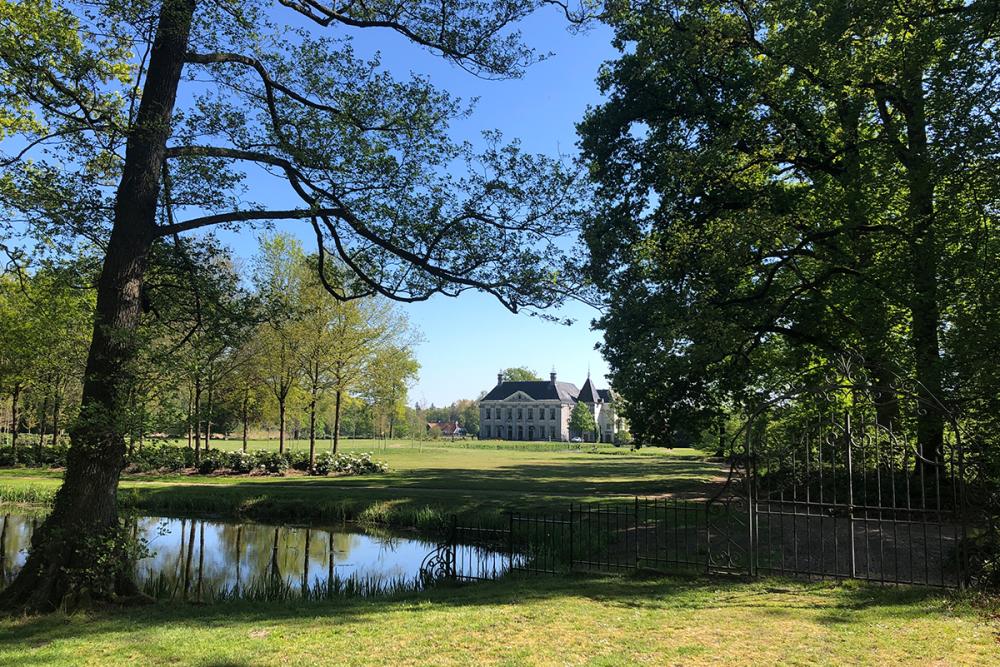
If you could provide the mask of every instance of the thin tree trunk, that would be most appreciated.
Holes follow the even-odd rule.
[[[42,453],[42,449],[44,444],[45,426],[45,422],[48,411],[50,397],[48,391],[43,399],[43,403],[39,415],[39,428],[38,439],[36,445],[36,452],[38,461],[39,463]]]
[[[187,421],[187,440],[189,449],[193,449],[193,432],[192,428],[193,412],[193,390],[190,384],[188,388]]]
[[[17,462],[17,441],[19,425],[19,400],[22,389],[21,383],[15,383],[13,388],[12,395],[11,420],[11,437],[12,459],[15,465]]]
[[[248,443],[248,407],[249,395],[247,391],[244,395],[242,403],[242,451],[246,454]]]
[[[342,393],[340,389],[338,389],[335,394],[335,411],[333,443],[332,453],[336,455],[339,445],[339,437],[341,413]]]
[[[286,400],[283,396],[279,401],[279,453],[284,453],[285,447],[285,421],[286,417],[285,412],[285,402]]]
[[[210,449],[210,444],[212,432],[213,401],[214,387],[214,380],[211,374],[209,375],[208,396],[208,404],[206,424],[205,450],[206,454]]]
[[[94,328],[85,371],[80,416],[71,428],[71,445],[64,481],[56,496],[52,511],[33,536],[29,557],[14,582],[0,594],[0,608],[46,612],[60,606],[75,607],[85,590],[90,599],[122,600],[139,597],[132,566],[122,549],[116,499],[119,477],[125,461],[125,442],[118,420],[127,398],[137,346],[134,333],[140,323],[142,308],[142,284],[155,231],[161,169],[195,5],[194,0],[163,0],[135,125],[128,136],[122,178],[116,194],[114,220],[98,285]],[[96,570],[98,577],[79,576]]]
[[[54,447],[58,445],[58,441],[60,425],[61,402],[62,400],[61,392],[57,387],[53,403],[52,416],[52,446]]]
[[[201,423],[201,395],[202,391],[200,375],[195,378],[194,399],[194,417],[195,453],[195,464],[200,463],[201,453],[201,440],[202,436]]]

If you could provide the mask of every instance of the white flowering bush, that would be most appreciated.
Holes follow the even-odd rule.
[[[371,453],[362,453],[358,454],[348,453],[331,454],[326,452],[318,456],[312,472],[317,475],[326,475],[331,473],[337,473],[347,475],[379,474],[388,472],[388,466],[385,462],[373,459]]]

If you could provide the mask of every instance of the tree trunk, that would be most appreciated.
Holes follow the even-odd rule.
[[[285,412],[285,402],[286,400],[283,396],[279,401],[279,453],[284,453],[285,447],[285,421],[286,417]]]
[[[242,405],[242,450],[245,454],[247,452],[248,438],[248,405],[249,397],[248,392],[244,394]]]
[[[339,437],[341,413],[342,393],[340,389],[337,389],[335,396],[335,406],[333,444],[332,453],[336,455],[339,445]]]
[[[193,389],[189,386],[188,398],[187,423],[187,440],[189,449],[193,449],[193,432],[192,427],[193,421]]]
[[[200,463],[201,453],[201,440],[202,436],[201,423],[201,395],[202,391],[200,375],[195,378],[194,399],[194,417],[195,451],[195,464]]]
[[[310,470],[315,464],[315,434],[316,412],[316,388],[314,384],[312,388],[312,393],[310,407],[309,441],[309,448]]]
[[[19,425],[19,415],[18,408],[20,395],[22,388],[21,383],[15,383],[12,392],[11,423],[11,437],[12,459],[15,465],[17,462],[17,441]]]
[[[59,420],[61,411],[61,401],[62,399],[61,392],[57,386],[53,403],[52,416],[52,446],[54,447],[58,445],[59,430],[60,426]]]
[[[210,444],[212,432],[213,401],[214,383],[213,374],[210,373],[209,377],[208,392],[208,404],[206,425],[205,447],[204,447],[206,454],[210,449]]]
[[[46,392],[39,416],[39,428],[38,439],[36,444],[37,462],[40,463],[42,453],[42,449],[44,445],[44,438],[47,413],[48,413],[50,395]]]
[[[941,403],[943,399],[942,374],[939,340],[940,313],[938,303],[938,251],[935,226],[934,189],[931,161],[928,152],[927,122],[925,112],[924,70],[921,62],[922,54],[913,53],[904,60],[903,77],[904,94],[907,99],[906,110],[907,157],[905,163],[908,186],[908,216],[912,225],[911,250],[911,335],[914,352],[918,397],[923,405],[917,416],[916,436],[921,453],[929,461],[938,462],[942,459],[944,421]]]
[[[98,285],[94,329],[85,371],[80,414],[71,429],[71,444],[64,481],[56,495],[52,512],[33,536],[29,557],[15,581],[0,595],[0,608],[47,612],[62,605],[70,608],[87,599],[121,601],[139,596],[131,564],[123,548],[116,499],[119,477],[125,461],[125,443],[119,418],[127,398],[136,350],[135,331],[141,321],[142,283],[155,230],[161,170],[194,9],[194,0],[163,0],[136,123],[128,136],[122,178],[116,196],[114,220]]]

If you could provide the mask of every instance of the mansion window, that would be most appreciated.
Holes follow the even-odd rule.
[[[485,437],[488,438],[489,438],[491,433],[490,434],[491,429],[490,426],[486,425],[484,431],[485,429]]]
[[[523,417],[523,409],[520,407],[518,407],[517,412],[517,417],[518,419],[522,419]]]
[[[556,429],[555,427],[550,427],[550,439],[553,440],[557,440]]]
[[[527,412],[527,416],[528,420],[532,420],[534,419],[533,412],[533,408],[529,407]]]
[[[507,418],[510,419],[512,418],[513,410],[512,408],[508,408],[507,411]]]
[[[556,409],[551,407],[550,412],[550,419],[555,420],[556,418]]]
[[[490,419],[491,417],[491,410],[488,406],[487,408],[485,408],[484,418],[486,419]]]
[[[538,416],[539,420],[544,420],[544,416],[545,412],[544,407],[540,407],[538,411]]]

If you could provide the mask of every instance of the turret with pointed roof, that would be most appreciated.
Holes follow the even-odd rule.
[[[576,401],[591,404],[595,404],[601,402],[601,399],[595,390],[588,373],[588,376],[585,383],[581,389]]]

